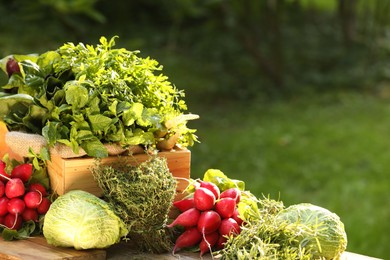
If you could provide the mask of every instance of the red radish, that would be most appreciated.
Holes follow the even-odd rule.
[[[192,227],[197,225],[200,215],[201,214],[199,210],[195,208],[188,209],[190,210],[185,211],[178,216],[171,224],[167,225],[167,227],[173,227],[177,225],[179,225],[185,227]]]
[[[220,198],[230,197],[231,198],[235,199],[237,204],[239,203],[241,195],[241,191],[237,188],[231,188],[229,189],[228,189],[224,191],[220,194]]]
[[[204,211],[209,210],[213,208],[215,203],[215,197],[213,193],[208,189],[200,187],[196,189],[194,193],[194,206],[201,211]]]
[[[228,218],[222,220],[218,230],[220,235],[223,236],[233,234],[239,234],[240,232],[240,228],[236,221],[232,218]]]
[[[9,213],[4,218],[4,224],[7,228],[11,229],[16,230],[20,229],[22,225],[22,217],[21,219],[20,215],[16,215]]]
[[[227,242],[227,238],[225,237],[220,235],[219,238],[216,243],[215,246],[216,249],[219,250],[223,249],[226,242]]]
[[[23,181],[19,178],[11,178],[6,184],[5,189],[5,193],[7,197],[11,199],[12,198],[21,196],[25,193],[25,189]]]
[[[17,215],[17,214],[21,214],[24,210],[26,206],[23,200],[19,198],[13,198],[9,200],[7,205],[7,209],[9,213]]]
[[[0,197],[2,197],[4,195],[5,191],[5,186],[3,182],[1,180],[0,182]]]
[[[183,232],[177,239],[175,242],[175,244],[173,250],[173,254],[182,248],[190,247],[195,245],[199,243],[200,242],[202,238],[202,234],[198,231],[196,227],[192,227]]]
[[[32,171],[33,169],[32,164],[24,163],[25,164],[21,164],[14,167],[11,173],[11,177],[14,178],[20,178],[23,182],[27,182],[31,176],[32,175]]]
[[[4,162],[0,160],[0,181],[4,181],[4,182],[8,180],[10,177],[10,175],[5,172],[5,168],[6,166],[5,162]],[[4,175],[7,178],[3,178]]]
[[[43,197],[48,195],[46,189],[42,184],[38,183],[32,183],[31,185],[30,183],[28,190],[31,191],[39,191],[42,195]]]
[[[38,213],[36,209],[27,208],[23,211],[22,215],[22,219],[25,221],[28,221],[33,220],[34,222],[38,222],[39,218],[38,220],[39,217]]]
[[[219,199],[220,195],[220,191],[217,185],[211,182],[208,182],[200,180],[199,183],[200,181],[200,187],[202,187],[208,189],[213,192],[213,193],[215,197],[215,199]]]
[[[9,199],[5,196],[0,198],[0,216],[4,216],[8,213],[8,209],[7,208]]]
[[[173,205],[182,212],[183,212],[190,209],[194,207],[194,199],[192,198],[186,198],[188,199],[184,199],[177,201],[173,202]]]
[[[4,225],[4,222],[5,216],[0,216],[0,225]]]
[[[200,252],[200,256],[201,256],[208,252],[211,252],[212,247],[215,245],[219,238],[219,236],[218,232],[215,232],[205,235],[199,245]]]
[[[38,208],[42,201],[42,196],[40,192],[36,191],[28,191],[24,196],[24,201],[27,207],[30,208]]]
[[[51,203],[51,202],[48,198],[44,197],[43,199],[42,197],[42,201],[40,205],[38,206],[37,211],[40,215],[44,214],[49,210]]]
[[[208,234],[218,230],[219,227],[221,223],[221,219],[220,215],[216,212],[212,210],[207,210],[209,211],[202,212],[199,219],[197,226],[199,231],[204,234]]]
[[[6,64],[6,71],[8,75],[8,77],[12,77],[10,76],[15,73],[20,73],[20,68],[17,61],[15,59],[11,58],[9,58]]]
[[[226,197],[219,200],[215,205],[215,211],[223,218],[229,218],[233,215],[234,211],[236,208],[236,201],[235,199]]]
[[[240,226],[242,225],[243,221],[239,216],[239,213],[237,207],[234,211],[234,212],[232,216],[233,219],[236,220],[237,224]]]

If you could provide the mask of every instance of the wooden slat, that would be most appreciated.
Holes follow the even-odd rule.
[[[55,247],[48,244],[43,237],[39,236],[40,237],[33,237],[25,240],[9,241],[5,241],[0,237],[0,259],[19,260],[34,260],[38,259],[47,260],[63,259],[76,260],[86,260],[93,259],[102,260],[106,259],[106,251],[101,249],[101,250],[96,249],[92,250],[76,250],[72,248]]]
[[[101,190],[94,179],[90,169],[95,165],[95,158],[82,158],[64,159],[56,156],[52,156],[51,161],[48,162],[48,172],[50,179],[52,189],[57,193],[61,195],[70,190],[81,189],[100,197],[103,194]],[[158,156],[167,158],[168,167],[174,177],[179,178],[177,187],[178,197],[179,199],[181,197],[180,193],[187,187],[188,182],[183,179],[190,179],[190,166],[191,154],[189,150],[185,149],[186,150],[181,150],[166,152],[162,152],[158,153]],[[151,155],[143,154],[137,154],[137,155],[125,157],[129,164],[136,165],[149,159]],[[104,165],[112,164],[121,160],[118,156],[113,156],[101,159],[101,163]]]
[[[46,240],[42,236],[38,236],[26,240],[12,241],[4,241],[0,237],[0,259],[11,260],[34,260],[32,259],[53,260],[57,259],[60,260],[88,260],[92,259],[103,260],[139,259],[150,260],[177,260],[175,259],[189,260],[200,259],[199,253],[193,253],[184,251],[180,251],[173,255],[170,252],[156,255],[156,254],[141,253],[129,242],[122,242],[112,246],[107,249],[83,250],[77,250],[70,248],[55,247],[47,244]],[[380,260],[380,259],[349,252],[344,252],[342,255],[340,260]],[[203,260],[211,260],[212,258],[209,253],[202,257]]]

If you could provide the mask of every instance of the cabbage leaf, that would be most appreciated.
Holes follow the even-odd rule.
[[[52,204],[45,216],[43,227],[43,234],[49,244],[56,246],[67,247],[73,247],[76,249],[106,248],[114,244],[119,242],[121,238],[127,235],[128,231],[124,223],[114,212],[110,207],[108,203],[87,192],[79,190],[73,190],[57,198]]]

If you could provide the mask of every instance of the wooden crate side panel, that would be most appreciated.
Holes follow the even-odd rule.
[[[96,162],[94,158],[64,159],[57,157],[53,157],[51,162],[48,164],[48,168],[53,190],[61,195],[70,190],[81,189],[89,192],[97,196],[101,196],[102,192],[95,181],[91,172],[91,167],[93,167]],[[170,170],[175,177],[190,179],[190,150],[183,150],[182,151],[170,152],[160,152],[158,156],[167,158],[167,163]],[[147,160],[151,157],[146,154],[134,155],[136,156],[126,158],[129,164],[135,165]],[[119,158],[115,156],[101,159],[101,163],[105,165],[113,164],[119,160]],[[178,193],[182,192],[187,187],[188,182],[182,179],[179,179],[177,189]]]
[[[57,157],[53,157],[50,159],[52,160],[47,162],[48,172],[50,180],[50,184],[53,191],[55,191],[59,194],[63,194],[65,189],[64,183],[65,175],[64,177],[65,171],[64,172],[65,167],[65,163],[61,158]]]
[[[175,153],[166,153],[159,156],[165,156],[167,159],[168,168],[169,168],[173,176],[177,178],[178,183],[177,188],[177,192],[179,193],[183,192],[190,182],[186,181],[190,178],[190,170],[191,160],[190,151],[187,152],[179,153],[175,155]]]

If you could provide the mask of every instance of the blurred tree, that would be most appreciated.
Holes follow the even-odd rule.
[[[2,55],[6,55],[10,46],[28,49],[34,49],[38,51],[49,47],[51,42],[56,39],[60,41],[79,40],[83,40],[85,33],[93,23],[103,23],[105,20],[104,15],[98,12],[95,7],[98,0],[41,0],[37,1],[21,0],[17,0],[9,1],[1,0],[0,11],[0,24],[2,36],[0,43],[1,51],[6,52]]]
[[[259,67],[259,71],[271,80],[274,86],[282,91],[284,87],[283,58],[282,21],[284,0],[253,1],[249,0],[232,0],[230,1],[221,1],[221,7],[225,20],[229,20],[228,27],[229,31],[235,35],[237,39]]]
[[[348,47],[355,42],[356,38],[356,14],[357,0],[338,0],[338,11],[341,23],[341,28],[344,41],[344,42],[347,48]]]
[[[41,0],[37,1],[19,0],[10,1],[0,0],[0,25],[2,36],[0,40],[0,51],[5,55],[17,47],[38,52],[58,45],[65,41],[95,42],[102,34],[108,37],[119,35],[121,39],[118,43],[130,48],[135,48],[159,53],[172,52],[165,57],[180,58],[193,61],[193,67],[202,64],[200,68],[193,68],[215,78],[215,85],[206,89],[219,96],[248,98],[264,94],[291,94],[309,91],[345,88],[362,88],[390,78],[390,73],[385,69],[390,53],[388,31],[390,24],[390,0],[359,1],[355,0],[204,0],[142,0],[120,1],[78,0]]]

